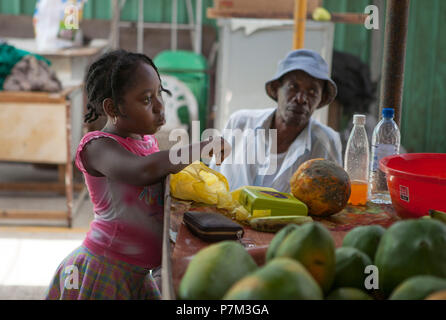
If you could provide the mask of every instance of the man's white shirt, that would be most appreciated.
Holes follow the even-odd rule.
[[[290,192],[290,186],[289,182],[293,174],[302,163],[308,160],[316,158],[324,158],[332,161],[342,166],[342,147],[339,134],[332,129],[311,118],[308,125],[296,138],[284,154],[276,154],[273,142],[275,138],[274,132],[269,131],[276,108],[268,108],[270,109],[240,110],[232,114],[223,132],[223,137],[231,144],[232,153],[220,166],[216,166],[214,158],[208,165],[213,169],[223,174],[227,179],[231,190],[244,186],[262,186],[271,187],[282,192]],[[235,139],[233,135],[234,130],[239,133],[239,139]],[[255,132],[256,140],[252,139]],[[267,134],[262,138],[262,132]]]

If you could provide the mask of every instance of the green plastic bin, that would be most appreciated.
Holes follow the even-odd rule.
[[[162,51],[154,58],[154,62],[160,73],[177,77],[181,81],[191,90],[197,101],[199,110],[200,132],[201,133],[206,129],[207,119],[207,108],[208,98],[209,78],[207,73],[208,65],[206,60],[202,55],[189,51],[182,50],[172,51]],[[190,123],[188,110],[180,108],[178,113],[181,123],[186,124]]]

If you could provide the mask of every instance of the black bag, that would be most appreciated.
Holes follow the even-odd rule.
[[[238,240],[242,238],[244,233],[243,227],[229,218],[219,213],[200,212],[190,211],[184,214],[183,220],[186,225],[193,234],[203,240],[209,242],[225,240]]]

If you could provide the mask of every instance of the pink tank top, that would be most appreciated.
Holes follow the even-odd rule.
[[[163,184],[159,183],[150,186],[140,187],[111,180],[106,177],[97,177],[89,175],[85,169],[80,156],[80,152],[89,141],[99,138],[107,138],[115,140],[125,149],[139,156],[146,156],[159,151],[158,142],[154,136],[148,135],[144,136],[143,140],[138,140],[131,138],[124,138],[111,134],[99,131],[94,131],[86,134],[82,139],[77,150],[75,164],[83,174],[94,208],[95,215],[83,244],[96,255],[108,257],[146,268],[153,268],[161,265],[163,218]]]

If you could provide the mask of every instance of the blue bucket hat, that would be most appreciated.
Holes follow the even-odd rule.
[[[321,103],[319,104],[318,108],[323,107],[333,101],[337,94],[337,87],[334,81],[329,76],[328,66],[324,59],[316,52],[308,49],[298,49],[300,50],[295,50],[288,53],[284,60],[280,61],[278,67],[277,71],[273,79],[272,79],[265,84],[266,91],[269,97],[270,97],[277,102],[277,92],[272,88],[272,84],[286,74],[292,71],[300,70],[305,72],[311,76],[318,79],[325,80],[326,84],[322,97]]]

